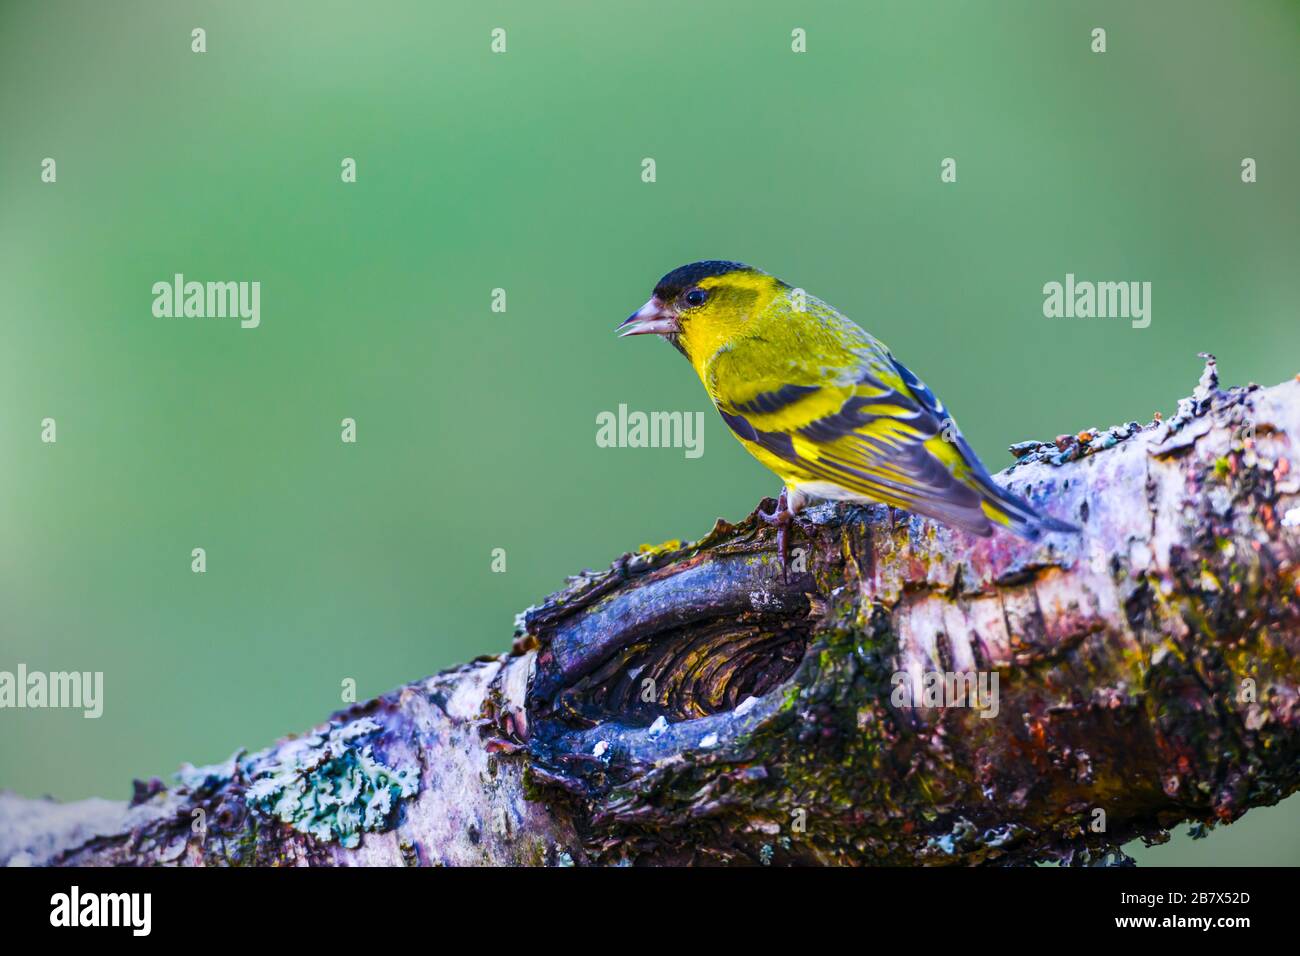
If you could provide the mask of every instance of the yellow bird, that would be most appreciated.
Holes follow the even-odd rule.
[[[737,262],[701,261],[677,268],[661,278],[648,302],[619,326],[620,335],[658,334],[689,359],[721,416],[745,448],[786,483],[776,510],[763,518],[777,524],[784,564],[787,525],[810,499],[884,502],[984,537],[1000,526],[1031,541],[1048,531],[1077,532],[1077,527],[1039,513],[1027,502],[998,486],[960,433],[942,402],[879,341],[827,304],[755,268]]]

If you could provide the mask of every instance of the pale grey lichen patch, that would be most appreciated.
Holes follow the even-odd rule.
[[[242,748],[233,753],[225,762],[197,767],[189,763],[184,763],[175,775],[180,785],[183,789],[195,794],[203,794],[215,792],[226,785],[236,774],[246,751]]]
[[[277,753],[278,762],[262,768],[250,761],[250,783],[244,796],[248,806],[258,813],[271,816],[324,843],[336,840],[345,848],[356,848],[363,832],[383,831],[391,827],[400,801],[419,792],[419,767],[388,767],[375,757],[372,744],[361,742],[381,730],[381,725],[367,717],[342,726],[332,726],[328,733],[304,737]]]

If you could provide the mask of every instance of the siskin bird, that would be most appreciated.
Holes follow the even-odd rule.
[[[1027,502],[997,485],[961,434],[941,401],[882,343],[830,306],[755,268],[737,262],[701,261],[677,268],[660,279],[647,303],[618,327],[621,336],[658,333],[689,360],[725,422],[746,449],[786,483],[776,510],[762,518],[777,523],[784,567],[788,523],[810,499],[884,502],[984,537],[999,526],[1031,541],[1048,531],[1078,532],[1077,527],[1039,513]]]

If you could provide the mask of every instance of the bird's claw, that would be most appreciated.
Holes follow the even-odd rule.
[[[775,507],[771,513],[763,511],[761,505],[755,512],[756,516],[765,523],[777,526],[777,549],[781,559],[782,575],[783,583],[788,583],[789,551],[789,528],[795,518],[788,506],[787,492],[783,490],[780,495]]]

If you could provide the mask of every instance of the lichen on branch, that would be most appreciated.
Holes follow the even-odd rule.
[[[429,677],[336,715],[310,735],[180,777],[176,784],[140,784],[131,806],[63,805],[0,795],[0,862],[391,865],[470,864],[950,864],[1123,861],[1118,847],[1135,837],[1160,842],[1177,822],[1219,826],[1300,789],[1300,381],[1221,390],[1212,357],[1199,384],[1169,420],[1082,431],[1012,447],[1019,460],[997,480],[1083,533],[1025,542],[1005,535],[982,540],[887,507],[821,506],[806,511],[794,531],[795,565],[783,577],[772,530],[760,520],[719,521],[704,538],[630,552],[605,570],[578,574],[562,590],[520,615],[512,650]]]

